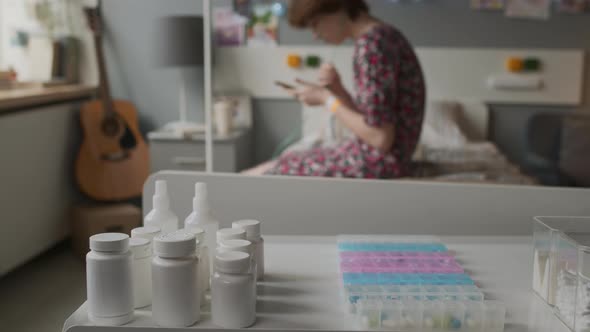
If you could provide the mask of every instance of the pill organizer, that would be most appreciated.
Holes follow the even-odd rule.
[[[392,300],[386,301],[360,300],[358,304],[357,316],[357,323],[360,329],[367,330],[414,331],[428,331],[433,330],[487,332],[499,332],[504,331],[506,308],[502,303],[494,301],[460,301],[448,300],[438,301]]]
[[[484,294],[474,283],[444,244],[432,237],[348,236],[340,236],[338,240],[339,262],[342,296],[346,311],[355,314],[358,325],[362,330],[423,331],[434,330],[491,332],[504,331],[505,309],[501,303],[484,301]]]

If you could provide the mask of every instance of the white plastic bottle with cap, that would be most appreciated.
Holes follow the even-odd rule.
[[[255,281],[257,277],[257,264],[254,255],[254,246],[252,242],[247,240],[243,240],[225,240],[218,243],[217,253],[221,253],[233,251],[236,252],[242,252],[246,253],[250,255],[250,271]],[[255,295],[256,296],[257,292],[256,283],[253,283]]]
[[[205,230],[205,242],[209,250],[210,255],[212,255],[216,246],[216,233],[219,228],[219,222],[212,216],[209,203],[207,184],[199,182],[195,184],[195,195],[193,199],[193,212],[185,219],[185,228],[198,227]],[[213,271],[213,258],[215,257],[210,256],[210,270]]]
[[[159,235],[161,234],[161,230],[159,227],[153,226],[143,226],[145,227],[140,227],[136,228],[131,231],[131,238],[141,238],[146,239],[151,243],[152,243],[154,238]]]
[[[251,271],[256,278],[256,262],[253,255],[254,253],[254,247],[252,242],[247,240],[239,239],[234,239],[232,240],[224,240],[218,243],[217,253],[221,253],[233,251],[238,252],[243,252],[249,254],[251,257]]]
[[[264,276],[264,240],[261,235],[261,225],[260,221],[256,220],[240,220],[232,223],[232,227],[235,228],[242,229],[246,231],[246,239],[252,242],[254,247],[254,258],[256,262],[257,266],[257,280],[263,280]]]
[[[148,239],[132,237],[129,243],[133,258],[132,267],[133,292],[135,308],[142,308],[151,305],[152,299],[152,287],[151,268],[152,254],[151,243]]]
[[[186,228],[183,230],[192,234],[196,237],[196,254],[198,258],[198,282],[201,305],[202,307],[205,303],[205,299],[206,291],[210,289],[210,272],[209,251],[205,243],[205,232],[203,229],[196,227]]]
[[[194,235],[184,231],[177,231],[154,238],[154,250],[155,256],[152,262],[152,290],[153,294],[152,305],[152,316],[156,324],[163,327],[184,327],[191,326],[200,319],[200,298],[198,292],[198,260],[195,254],[196,248],[196,239]]]
[[[99,325],[111,325],[116,326],[125,324],[133,320],[134,308],[132,272],[132,255],[129,249],[129,238],[127,234],[113,233],[104,233],[90,237],[90,251],[86,257],[87,285],[88,316],[91,321]]]
[[[216,237],[217,243],[217,247],[219,247],[219,245],[222,241],[231,240],[246,240],[246,231],[242,229],[232,228],[225,228],[217,231]]]
[[[249,254],[242,252],[225,252],[216,254],[215,261],[215,272],[212,279],[211,294],[212,299],[211,310],[212,320],[214,324],[222,328],[235,329],[248,327],[254,324],[256,320],[256,297],[254,291],[255,280],[249,270],[251,258]]]
[[[167,182],[159,179],[155,184],[155,193],[153,197],[153,208],[144,219],[144,226],[154,226],[160,228],[163,235],[178,230],[178,218],[170,209],[170,203],[167,191]]]

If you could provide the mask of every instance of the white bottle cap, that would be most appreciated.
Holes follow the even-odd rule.
[[[164,180],[157,180],[155,183],[155,194],[158,195],[167,195],[167,182]]]
[[[231,252],[218,253],[215,258],[215,266],[218,272],[226,273],[235,274],[247,273],[250,268],[250,255],[246,253],[230,251]]]
[[[150,242],[153,241],[153,238],[160,234],[161,230],[159,227],[153,226],[144,226],[146,227],[141,227],[133,229],[131,232],[131,237],[134,238],[141,238],[149,240]]]
[[[158,236],[154,238],[154,251],[155,255],[164,258],[180,258],[189,256],[195,253],[196,249],[196,237],[188,232],[181,230],[182,231],[177,231],[167,234]]]
[[[192,201],[193,205],[193,217],[197,220],[198,224],[202,224],[211,223],[212,219],[209,206],[207,184],[199,182],[195,184],[195,194]]]
[[[248,254],[252,255],[253,251],[253,246],[251,241],[245,240],[224,240],[219,243],[218,250],[219,253],[232,251],[248,253]]]
[[[206,183],[198,182],[195,185],[195,197],[199,197],[208,198],[208,192],[207,185]]]
[[[219,243],[225,240],[240,239],[245,240],[246,238],[246,233],[243,229],[231,228],[224,228],[226,229],[221,229],[217,231],[217,236],[216,236],[218,244]]]
[[[135,260],[136,259],[140,259],[152,256],[152,252],[150,242],[148,239],[143,238],[139,238],[135,237],[137,238],[131,238],[129,241],[129,246]]]
[[[94,251],[103,252],[126,252],[129,248],[129,236],[125,234],[119,233],[102,233],[90,237],[90,249]]]
[[[153,197],[153,208],[157,210],[168,210],[170,204],[168,195],[167,190],[167,182],[163,180],[158,180],[155,184],[155,193]]]
[[[201,227],[189,226],[191,227],[187,227],[183,230],[189,233],[194,235],[196,238],[197,243],[198,241],[198,245],[203,245],[205,240],[205,233],[204,229],[200,228]]]
[[[256,220],[238,220],[240,221],[235,221],[231,224],[233,228],[238,228],[243,229],[246,231],[246,235],[247,239],[257,240],[260,239],[261,235],[261,225],[260,221]]]

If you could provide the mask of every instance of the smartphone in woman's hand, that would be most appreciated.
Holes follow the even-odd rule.
[[[286,90],[289,90],[291,92],[297,89],[296,88],[296,87],[292,85],[279,81],[275,81],[274,84]]]

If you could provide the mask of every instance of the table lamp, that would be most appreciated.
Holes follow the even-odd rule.
[[[204,65],[204,46],[203,18],[199,16],[170,16],[159,19],[155,30],[156,46],[156,64],[160,67],[170,67],[179,68],[179,121],[175,122],[169,123],[164,127],[165,131],[173,132],[178,135],[182,136],[205,131],[205,126],[201,124],[188,122],[187,117],[187,91],[186,87],[187,79],[184,69],[191,67],[200,67]]]

